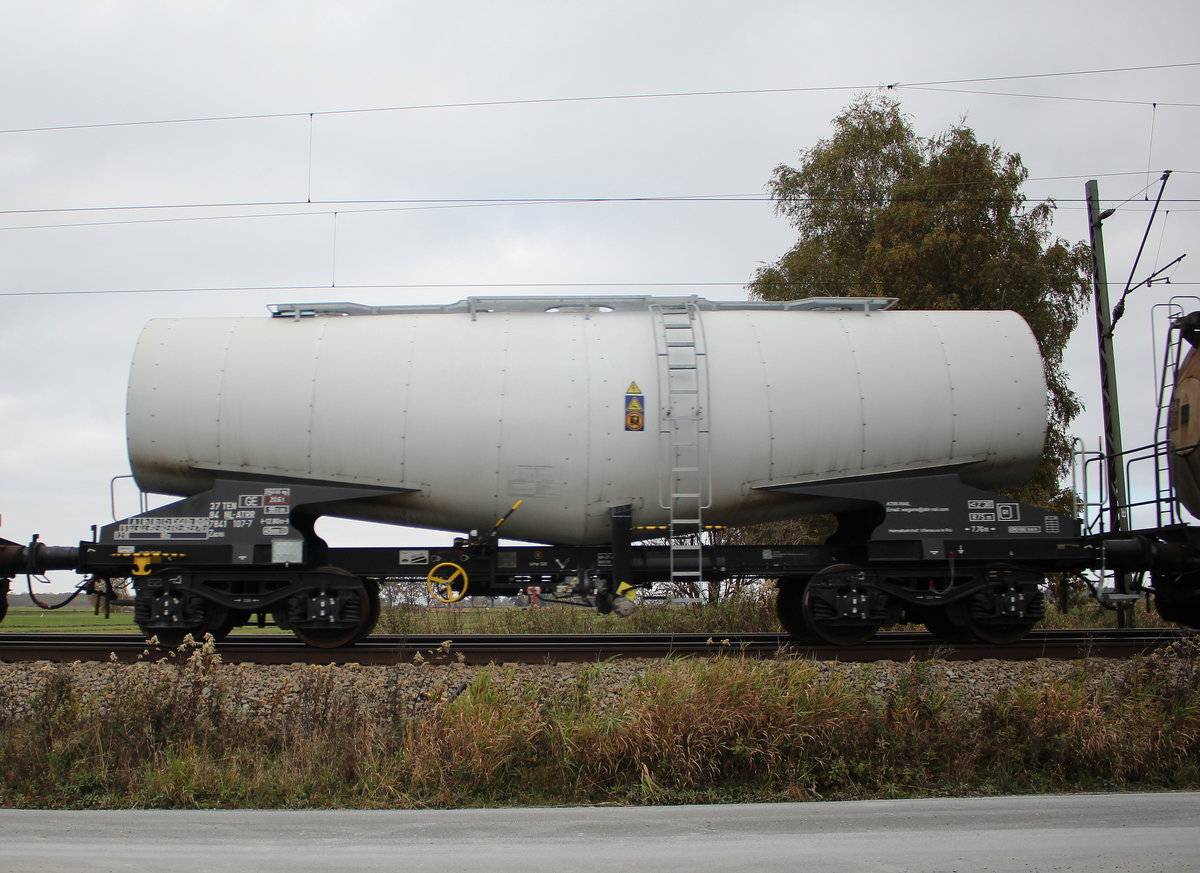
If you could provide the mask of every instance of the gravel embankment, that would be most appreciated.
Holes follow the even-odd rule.
[[[89,662],[59,665],[48,662],[0,664],[0,717],[19,716],[30,711],[30,702],[43,690],[49,677],[66,674],[83,699],[102,706],[115,694],[153,688],[156,682],[173,682],[174,687],[204,688],[215,675],[231,707],[268,719],[298,704],[314,707],[338,706],[352,700],[367,710],[384,709],[393,717],[416,717],[465,689],[484,670],[488,670],[493,685],[550,699],[577,687],[581,670],[587,670],[589,697],[602,696],[616,701],[635,678],[664,662],[648,660],[621,660],[600,665],[508,665],[490,668],[456,663],[448,656],[443,663],[425,662],[387,666],[286,664],[282,665],[219,664],[202,667],[164,663],[125,664]],[[921,662],[921,673],[932,686],[948,690],[955,706],[970,711],[1002,688],[1021,683],[1037,685],[1080,672],[1099,681],[1115,675],[1122,662],[1102,659],[1071,661],[1044,659],[1022,662],[989,659],[972,662]],[[910,663],[884,661],[867,664],[816,662],[816,682],[836,678],[869,695],[885,698],[914,670]]]

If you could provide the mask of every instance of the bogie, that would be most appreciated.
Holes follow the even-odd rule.
[[[234,628],[247,622],[253,612],[270,615],[275,623],[313,647],[328,648],[349,645],[366,637],[374,628],[381,614],[377,581],[362,579],[338,568],[328,567],[286,576],[276,573],[255,573],[189,572],[169,572],[150,575],[136,583],[135,620],[146,637],[156,637],[162,647],[177,647],[189,634],[199,642],[207,633],[218,641],[225,638]]]

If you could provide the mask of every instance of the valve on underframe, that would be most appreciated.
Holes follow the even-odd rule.
[[[637,605],[637,588],[625,582],[621,582],[617,587],[616,592],[616,597],[613,604],[613,612],[620,617],[627,617],[634,611]]]
[[[595,601],[597,610],[602,614],[614,613],[620,617],[627,617],[634,611],[637,605],[637,587],[623,581],[617,583],[615,592],[605,586],[597,589]]]
[[[442,562],[432,567],[427,575],[427,591],[434,600],[446,604],[455,603],[462,600],[466,595],[469,583],[469,576],[461,565],[451,562]]]

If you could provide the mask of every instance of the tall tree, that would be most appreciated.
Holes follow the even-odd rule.
[[[1050,424],[1043,461],[1032,482],[1013,493],[1025,501],[1064,508],[1059,481],[1071,463],[1069,424],[1082,408],[1063,371],[1064,350],[1088,295],[1090,258],[1086,244],[1052,237],[1053,201],[1028,204],[1020,189],[1028,174],[1019,156],[978,141],[973,130],[961,123],[930,139],[917,137],[894,98],[869,94],[857,99],[833,121],[834,135],[801,152],[799,167],[778,166],[768,186],[777,208],[800,231],[797,243],[774,264],[758,269],[750,285],[751,294],[762,299],[783,300],[812,295],[898,297],[900,308],[1014,310],[1023,316],[1034,333],[1044,360],[1049,394]]]

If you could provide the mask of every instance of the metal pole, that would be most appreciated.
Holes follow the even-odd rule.
[[[1094,300],[1098,339],[1109,507],[1109,531],[1116,532],[1127,530],[1129,525],[1114,352],[1112,338],[1111,308],[1109,298],[1101,222],[1113,212],[1101,213],[1099,205],[1098,186],[1096,180],[1089,180],[1085,185],[1093,266]],[[1117,594],[1128,594],[1128,574],[1118,573],[1116,577]],[[1125,609],[1118,612],[1118,625],[1125,626]]]

